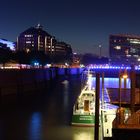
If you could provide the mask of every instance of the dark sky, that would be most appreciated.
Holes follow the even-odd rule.
[[[124,33],[140,35],[140,0],[37,0],[1,0],[0,7],[0,38],[4,38],[15,42],[17,36],[23,31],[28,28],[36,25],[39,23],[41,23],[46,31],[54,36],[58,39],[66,42],[72,45],[73,50],[80,53],[85,53],[87,52],[99,54],[99,50],[98,45],[101,44],[102,46],[102,55],[108,55],[108,49],[109,35],[112,34]]]

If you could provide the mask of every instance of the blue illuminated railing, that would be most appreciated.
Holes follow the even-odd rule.
[[[132,68],[129,66],[120,66],[106,65],[93,65],[88,67],[91,69],[125,69],[130,70]],[[140,70],[140,66],[135,66],[135,70]]]

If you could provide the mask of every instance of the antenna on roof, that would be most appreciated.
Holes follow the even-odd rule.
[[[42,29],[43,27],[39,22],[36,27],[38,29]]]

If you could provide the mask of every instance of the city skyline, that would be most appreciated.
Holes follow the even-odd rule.
[[[109,34],[133,34],[140,35],[140,21],[139,17],[140,13],[140,9],[139,6],[140,2],[137,0],[130,1],[124,0],[123,1],[119,0],[115,2],[110,0],[106,1],[79,0],[75,1],[73,0],[69,1],[63,0],[41,0],[38,2],[34,2],[33,0],[27,1],[27,0],[19,2],[16,0],[12,0],[10,1],[6,0],[1,2],[2,6],[0,10],[1,21],[0,26],[1,24],[1,31],[0,38],[4,38],[12,41],[16,41],[17,36],[23,31],[32,26],[36,26],[39,22],[45,28],[42,28],[61,41],[61,40],[71,44],[72,48],[74,52],[83,53],[87,53],[89,52],[94,54],[99,54],[99,50],[98,46],[102,44],[102,55],[108,55],[109,47]]]

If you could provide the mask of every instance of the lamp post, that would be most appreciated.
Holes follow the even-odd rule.
[[[126,90],[126,81],[128,77],[126,68],[124,71],[124,72],[123,76],[122,76],[124,80],[124,90]]]
[[[101,111],[101,118],[102,132],[102,139],[104,139],[104,120],[103,122],[104,118],[104,111],[103,113],[104,105],[104,73],[102,73],[102,97],[101,95],[102,100],[101,98],[102,103],[101,108],[102,108]]]
[[[124,92],[126,92],[126,81],[128,77],[126,69],[125,69],[123,73],[120,71],[119,74],[119,106],[121,109],[121,97],[122,83],[122,77],[124,81]]]
[[[135,83],[136,85],[135,80],[136,80],[135,77],[136,79],[135,72],[135,68],[133,64],[131,67],[130,77],[131,79],[131,89],[130,102],[131,113],[133,114],[134,113],[135,101]]]
[[[122,73],[120,69],[119,74],[119,107],[117,113],[118,111],[118,116],[119,124],[123,124],[124,122],[124,110],[125,109],[121,108],[121,101],[122,103],[121,98],[122,84],[122,77],[124,80],[124,89],[126,93],[126,80],[128,76],[126,72],[126,70]]]
[[[99,56],[101,59],[101,50],[102,46],[100,44],[99,46]]]

